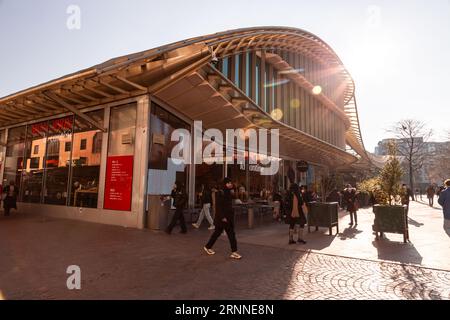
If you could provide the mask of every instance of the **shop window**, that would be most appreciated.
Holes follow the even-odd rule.
[[[24,202],[40,203],[42,196],[42,187],[44,172],[44,166],[46,147],[46,139],[48,132],[48,121],[38,123],[27,126],[27,129],[25,149],[25,170],[21,173],[23,174],[22,178],[21,199]]]
[[[170,140],[172,132],[176,129],[185,129],[190,130],[190,126],[180,119],[165,110],[156,104],[152,103],[150,120],[151,137],[149,155],[149,171],[148,194],[158,195],[165,194],[170,194],[173,185],[175,181],[184,182],[186,187],[188,183],[188,166],[181,163],[174,163],[170,158],[173,147],[179,142]]]
[[[21,177],[24,166],[24,155],[26,132],[26,126],[22,126],[14,128],[8,130],[8,136],[7,141],[5,162],[4,177],[3,185],[13,182],[20,191],[21,181]],[[20,193],[19,195],[19,201],[20,199]]]
[[[101,153],[103,132],[93,126],[85,120],[75,115],[73,142],[74,146],[72,149],[72,171],[69,205],[79,207],[88,207],[97,208],[98,192],[98,186],[100,171]],[[86,113],[87,115],[103,127],[104,109]],[[84,151],[81,147],[83,139],[85,143]],[[86,146],[92,143],[93,148],[89,148]],[[79,144],[80,148],[76,148]]]
[[[67,205],[69,172],[70,162],[70,154],[65,153],[65,147],[61,148],[68,142],[71,142],[73,129],[73,116],[67,116],[67,117],[51,120],[48,123],[48,136],[46,145],[47,153],[45,160],[45,168],[44,191],[43,193],[44,203],[48,204]]]

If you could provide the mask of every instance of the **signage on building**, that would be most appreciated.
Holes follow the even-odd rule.
[[[297,164],[297,170],[300,172],[307,172],[308,170],[308,163],[305,161],[298,161]]]
[[[104,209],[127,211],[131,210],[132,187],[133,177],[133,156],[109,156],[107,160],[107,165],[105,186]]]

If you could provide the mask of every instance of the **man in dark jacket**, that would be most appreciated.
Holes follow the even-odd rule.
[[[217,193],[217,201],[216,205],[217,211],[214,219],[215,231],[211,236],[208,242],[204,248],[205,252],[209,255],[215,254],[215,252],[212,248],[219,236],[225,231],[228,237],[230,243],[232,254],[231,252],[230,258],[237,259],[241,259],[242,257],[237,251],[237,243],[234,228],[234,214],[232,206],[233,194],[232,190],[233,188],[233,184],[229,178],[224,178],[224,184],[223,189]]]
[[[178,182],[176,182],[173,190],[171,196],[174,200],[174,205],[176,209],[171,221],[171,222],[165,231],[170,235],[177,222],[179,219],[181,229],[181,233],[187,233],[187,229],[184,217],[183,211],[187,203],[187,197],[184,185]]]
[[[448,179],[444,182],[445,190],[441,191],[441,192],[438,199],[438,203],[443,207],[444,221],[444,228],[448,235],[450,236],[450,179]]]

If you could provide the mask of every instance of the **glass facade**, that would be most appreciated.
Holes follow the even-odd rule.
[[[188,172],[189,166],[182,163],[177,163],[171,159],[171,153],[178,141],[171,141],[172,132],[176,129],[187,129],[190,133],[190,126],[184,121],[152,102],[150,118],[150,137],[149,160],[148,167],[149,171],[148,184],[148,194],[153,195],[165,195],[170,194],[174,183],[178,181],[188,185]]]
[[[245,92],[248,96],[266,112],[270,112],[277,107],[282,111],[281,121],[340,148],[345,150],[345,126],[342,119],[336,115],[335,111],[331,110],[326,106],[311,92],[291,81],[289,77],[277,70],[277,66],[266,61],[266,54],[276,54],[291,66],[293,70],[307,79],[311,84],[322,88],[322,94],[326,95],[339,108],[343,109],[344,99],[344,92],[340,84],[342,80],[334,69],[323,65],[317,61],[297,53],[278,50],[262,52],[247,52],[221,59],[220,68],[222,73],[226,76]],[[230,68],[231,60],[233,64]]]
[[[73,147],[67,141],[65,150],[72,151],[71,157],[72,171],[69,205],[79,207],[97,207],[99,181],[103,132],[92,126],[89,122],[77,116],[75,118],[73,141]],[[103,126],[104,110],[100,110],[87,113],[87,115]]]
[[[60,118],[49,120],[9,129],[6,149],[4,178],[3,185],[13,181],[19,190],[18,200],[23,202],[78,206],[83,207],[97,207],[98,185],[100,169],[101,147],[102,134],[100,130],[95,129],[83,119],[76,116],[71,115]],[[86,113],[86,114],[102,124],[104,110]]]

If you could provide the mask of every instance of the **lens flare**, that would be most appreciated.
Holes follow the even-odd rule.
[[[293,99],[291,99],[290,104],[291,108],[294,108],[295,109],[300,107],[300,100],[295,98]]]
[[[271,111],[271,116],[274,120],[278,121],[282,119],[283,117],[283,111],[281,109],[277,108]]]
[[[317,85],[313,87],[312,92],[314,95],[318,95],[322,93],[322,87],[318,85]]]

